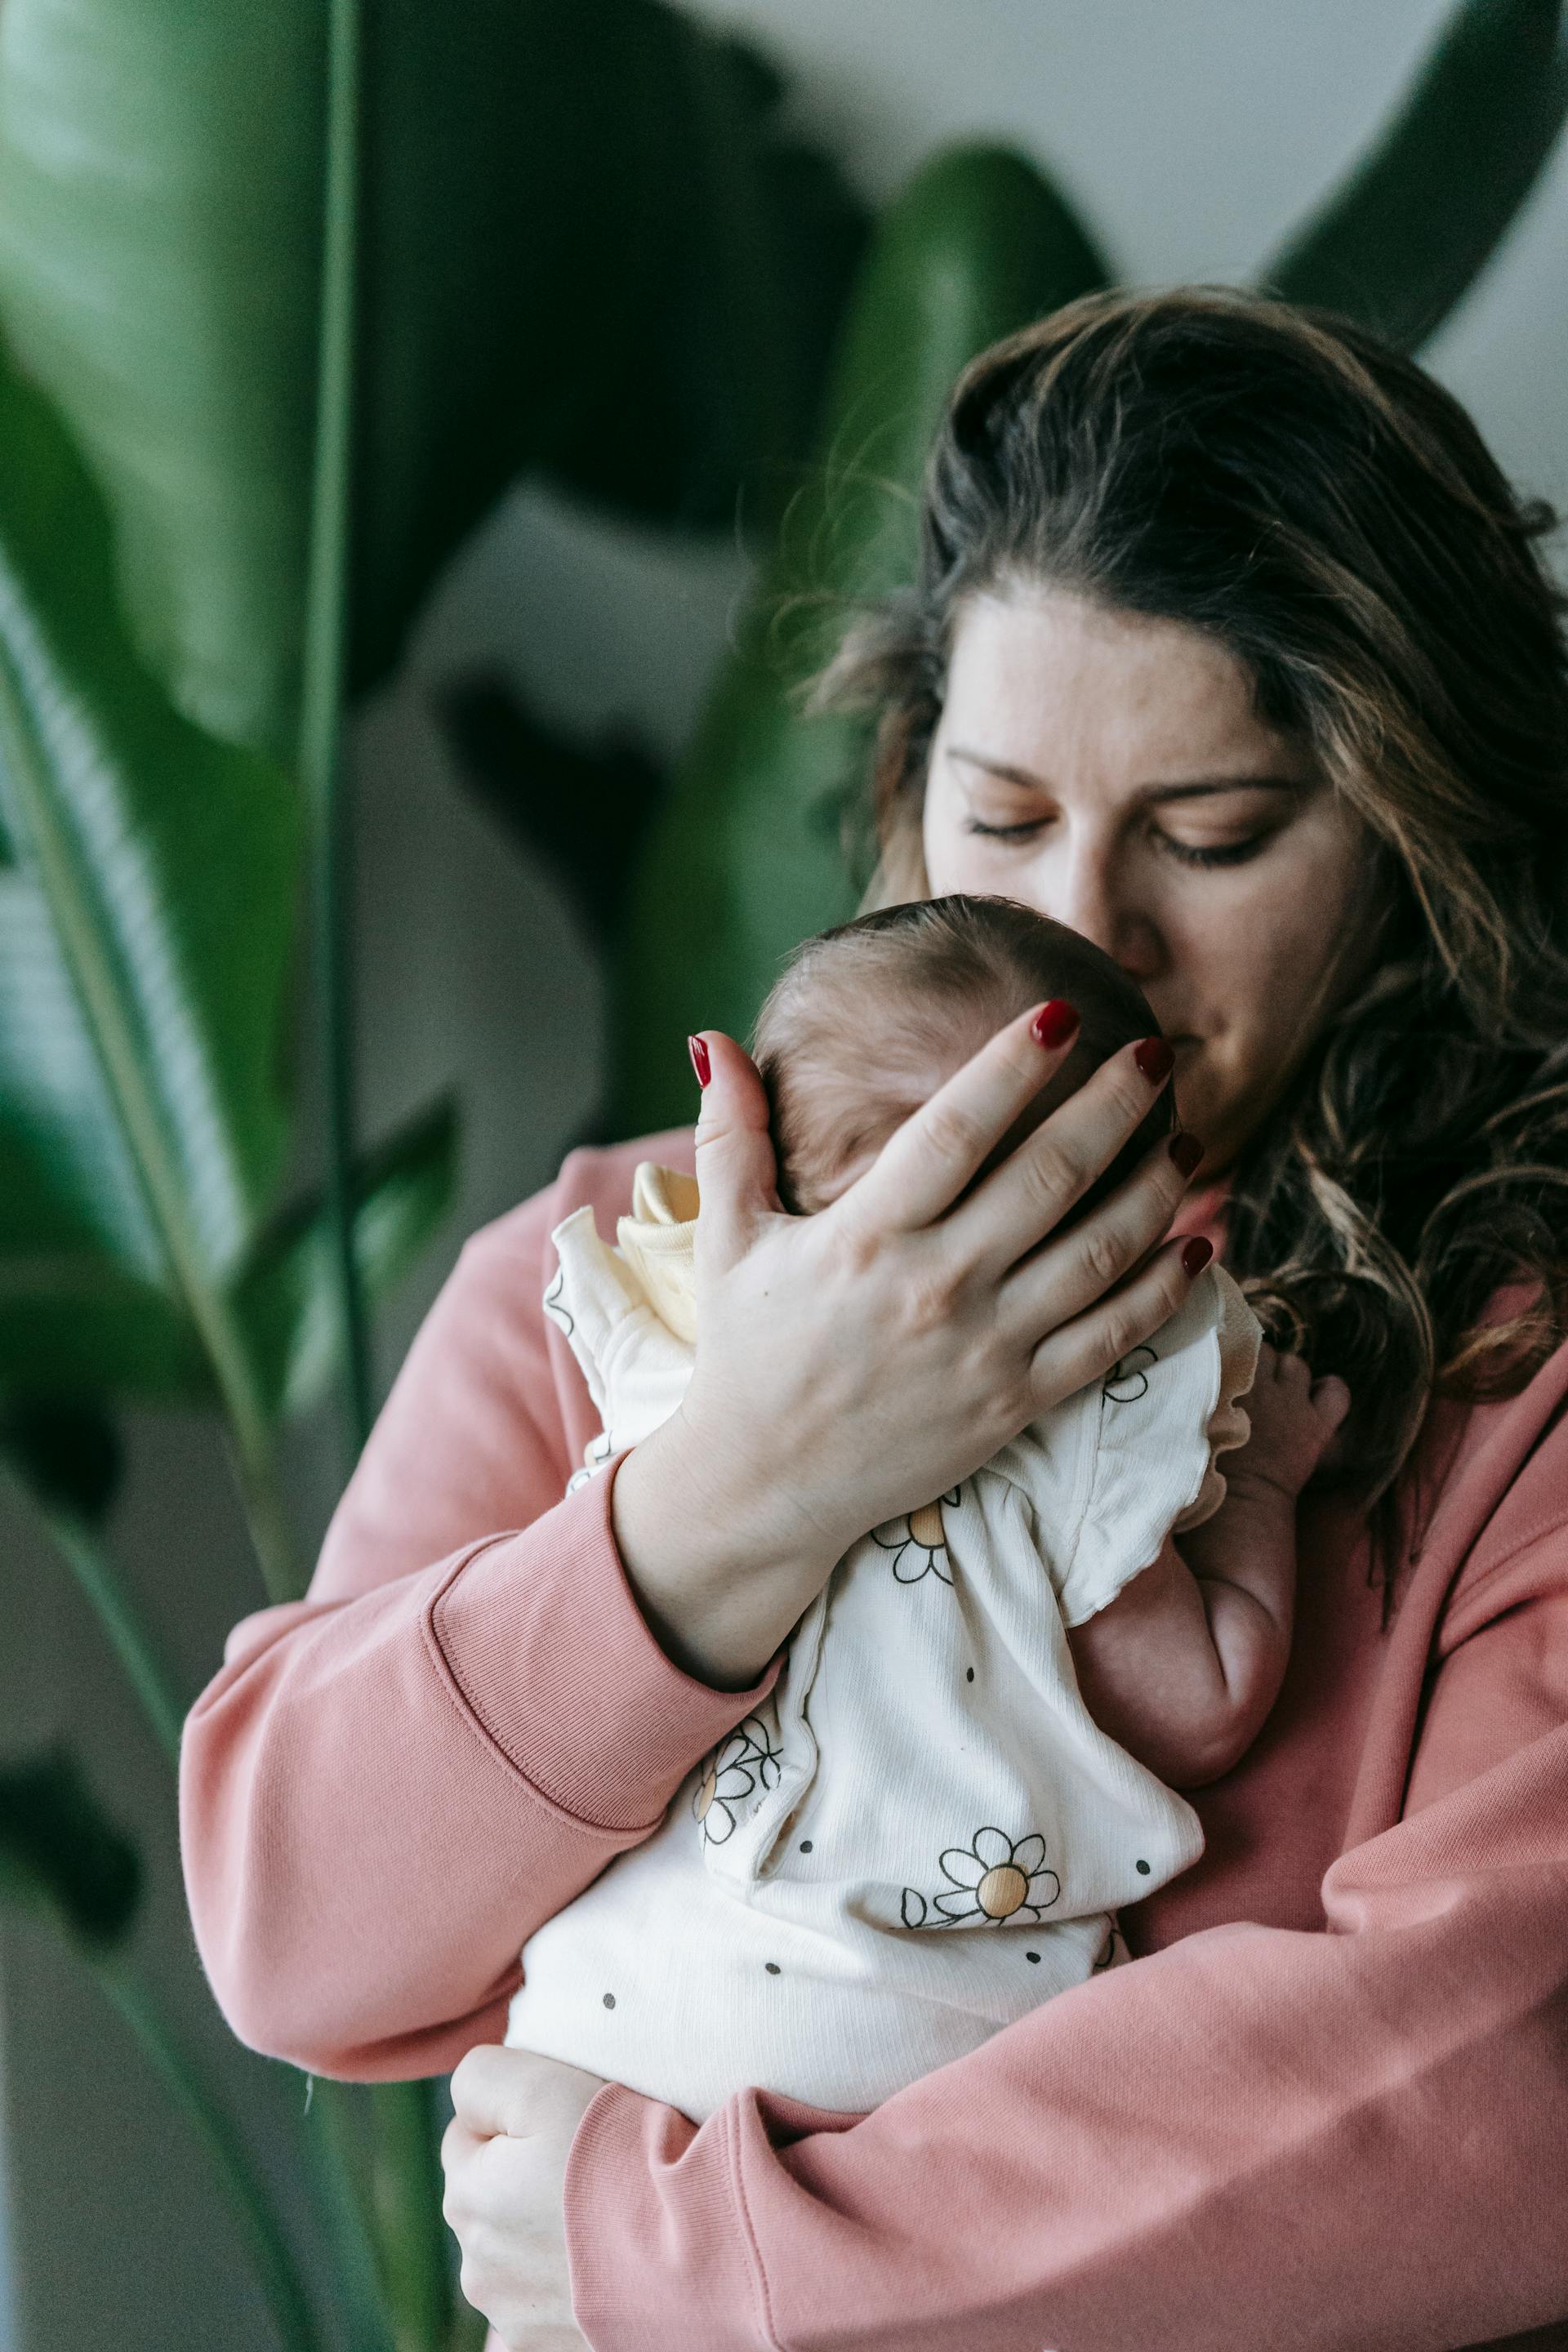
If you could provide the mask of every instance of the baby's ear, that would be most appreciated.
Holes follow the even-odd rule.
[[[780,1212],[767,1093],[755,1066],[741,1045],[723,1033],[703,1032],[700,1042],[706,1047],[708,1070],[696,1136],[696,1171],[700,1192],[700,1247],[717,1247],[720,1265],[732,1264],[747,1252],[759,1219]]]

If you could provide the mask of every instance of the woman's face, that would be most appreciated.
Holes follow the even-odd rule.
[[[1258,1126],[1299,1065],[1364,929],[1371,860],[1369,836],[1300,748],[1257,716],[1248,674],[1230,653],[1186,625],[1113,612],[1068,595],[974,598],[958,621],[942,719],[933,740],[922,824],[930,891],[998,894],[1026,903],[1098,942],[1141,984],[1176,1054],[1174,1086],[1181,1118],[1206,1145],[1205,1167],[1218,1172]]]

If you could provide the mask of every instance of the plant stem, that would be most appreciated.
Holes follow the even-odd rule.
[[[301,780],[313,821],[312,894],[315,959],[325,1094],[326,1197],[332,1236],[342,1345],[345,1449],[352,1467],[369,1435],[373,1409],[368,1318],[353,1232],[353,1035],[350,806],[342,755],[344,684],[350,554],[359,184],[361,29],[358,0],[331,0],[316,436],[299,755]],[[399,2352],[441,2352],[449,2328],[452,2301],[431,2085],[416,2083],[378,2086],[370,2100],[376,2137],[373,2178],[382,2279]]]
[[[184,1710],[154,1648],[153,1640],[114,1564],[90,1527],[74,1514],[49,1507],[31,1497],[55,1545],[74,1572],[141,1702],[151,1727],[171,1767],[177,1769]],[[8,1482],[22,1492],[20,1483],[12,1477]]]
[[[253,2262],[282,2342],[292,2352],[321,2352],[321,2340],[271,2200],[230,2122],[170,2032],[136,1979],[120,1962],[99,1959],[95,1969],[104,1990],[131,2028],[173,2097],[210,2147],[249,2242]]]
[[[351,2321],[353,2352],[395,2352],[391,2326],[384,2309],[377,2253],[368,2229],[359,2147],[363,2087],[327,2078],[314,2078],[310,2084],[308,2112],[304,2119],[307,2155]]]
[[[360,30],[357,0],[331,0],[329,22],[329,72],[316,434],[299,754],[300,776],[313,820],[312,891],[314,946],[325,1089],[326,1195],[336,1266],[342,1343],[346,1448],[351,1466],[370,1431],[372,1402],[368,1325],[361,1274],[353,1244],[353,1089],[350,827],[342,750],[351,515],[359,157]]]
[[[442,2178],[432,2081],[377,2084],[371,2095],[375,2130],[373,2194],[383,2253],[383,2273],[400,2352],[436,2352],[446,2345],[453,2314],[446,2227],[442,2216]]]

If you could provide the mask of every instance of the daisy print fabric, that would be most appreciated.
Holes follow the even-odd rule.
[[[949,1885],[930,1901],[914,1887],[903,1888],[900,1912],[906,1927],[941,1927],[968,1923],[1037,1925],[1059,1897],[1062,1885],[1057,1872],[1046,1866],[1046,1842],[1037,1832],[1015,1842],[1004,1830],[989,1825],[975,1831],[968,1845],[945,1850],[940,1857],[940,1870]]]
[[[1213,1457],[1256,1356],[1256,1328],[1228,1279],[1210,1266],[1149,1344],[1036,1423],[969,1478],[868,1533],[848,1550],[787,1643],[773,1686],[692,1769],[662,1822],[528,1941],[507,2039],[628,2084],[700,2120],[740,2088],[757,2084],[834,2110],[859,2113],[1105,1967],[1125,1963],[1117,1914],[1196,1861],[1204,1841],[1194,1810],[1097,1727],[1079,1694],[1067,1632],[1107,1604],[1155,1558],[1171,1527],[1204,1515],[1224,1490]],[[659,1231],[609,1251],[584,1212],[559,1230],[551,1319],[580,1360],[605,1422],[588,1466],[609,1444],[633,1443],[678,1402],[695,1355],[675,1191],[640,1174],[638,1197]]]
[[[950,1585],[952,1580],[945,1534],[944,1507],[955,1508],[961,1500],[961,1489],[956,1488],[900,1519],[874,1532],[870,1540],[889,1557],[895,1580],[911,1585],[931,1575]]]

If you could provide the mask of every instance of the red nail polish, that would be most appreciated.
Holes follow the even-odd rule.
[[[1195,1278],[1208,1264],[1214,1254],[1212,1244],[1204,1236],[1194,1236],[1184,1244],[1181,1253],[1181,1263],[1189,1278]]]
[[[711,1074],[710,1052],[705,1040],[700,1035],[692,1035],[688,1038],[689,1052],[700,1087],[706,1088],[710,1082]]]
[[[1032,1034],[1043,1049],[1053,1050],[1066,1045],[1079,1028],[1079,1016],[1074,1006],[1065,1000],[1050,1000],[1039,1009],[1031,1024]]]
[[[1169,1156],[1183,1177],[1191,1177],[1204,1156],[1204,1146],[1196,1136],[1186,1130],[1172,1136],[1168,1147]]]
[[[1173,1064],[1173,1049],[1163,1037],[1152,1036],[1143,1040],[1135,1047],[1133,1058],[1140,1071],[1152,1085],[1158,1085],[1169,1075]]]

